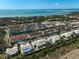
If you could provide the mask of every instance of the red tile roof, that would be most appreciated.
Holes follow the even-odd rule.
[[[12,36],[10,38],[13,40],[20,40],[31,37],[31,35],[29,34],[24,34],[20,35]]]

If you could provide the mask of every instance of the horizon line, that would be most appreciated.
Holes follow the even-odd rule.
[[[79,8],[45,8],[45,9],[79,9]],[[24,8],[1,8],[1,9],[24,9]],[[40,7],[39,9],[41,9]],[[29,8],[29,9],[31,9]],[[26,8],[25,9],[26,9]],[[34,9],[34,8],[33,9]],[[36,9],[36,8],[35,8]],[[38,9],[38,8],[37,8]]]

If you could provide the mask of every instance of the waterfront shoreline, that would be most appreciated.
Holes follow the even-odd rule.
[[[0,9],[0,17],[18,17],[16,16],[21,17],[26,17],[39,16],[45,16],[58,15],[69,14],[73,12],[79,12],[79,9]]]

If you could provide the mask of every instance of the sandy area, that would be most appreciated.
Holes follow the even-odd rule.
[[[76,49],[72,51],[61,57],[58,59],[79,59],[79,49]]]

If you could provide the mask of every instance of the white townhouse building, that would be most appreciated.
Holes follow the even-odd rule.
[[[18,54],[18,48],[19,47],[15,46],[11,48],[7,48],[6,50],[6,54],[11,56],[12,55],[16,54],[17,52]]]
[[[31,44],[30,43],[27,43],[20,45],[20,48],[21,54],[26,55],[24,54],[29,54],[32,48]]]

